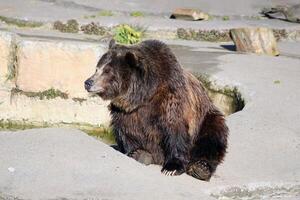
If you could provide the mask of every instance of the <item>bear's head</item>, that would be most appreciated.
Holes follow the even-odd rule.
[[[182,69],[175,56],[166,44],[156,40],[147,40],[135,45],[128,46],[116,44],[114,40],[111,39],[108,50],[100,59],[97,65],[95,73],[90,78],[86,80],[84,84],[87,91],[98,95],[105,100],[111,100],[111,105],[127,112],[129,112],[150,101],[155,94],[160,90],[170,89],[178,87],[182,84],[183,76]]]
[[[101,57],[97,64],[95,73],[91,77],[86,80],[84,84],[85,88],[88,92],[93,93],[99,95],[102,99],[107,100],[112,100],[119,97],[127,94],[130,87],[132,87],[132,82],[136,83],[139,81],[135,79],[141,78],[141,74],[142,70],[139,61],[139,59],[134,48],[116,44],[114,40],[111,40],[109,44],[109,48],[107,52]]]

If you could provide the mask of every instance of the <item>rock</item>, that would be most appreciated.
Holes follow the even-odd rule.
[[[261,13],[267,17],[273,19],[279,19],[289,21],[289,22],[300,23],[300,4],[295,4],[297,5],[292,5],[288,6],[284,5],[285,6],[279,6],[268,8],[266,8],[262,9]]]
[[[194,9],[182,8],[177,8],[172,14],[170,18],[176,19],[193,20],[191,21],[202,20],[207,20],[209,19],[209,15],[199,10]]]
[[[85,91],[83,83],[94,71],[99,58],[105,51],[104,46],[92,43],[74,41],[50,40],[43,40],[33,39],[31,40],[23,40],[19,43],[18,50],[18,67],[16,83],[19,90],[30,92],[38,92],[47,90],[53,88],[68,94],[69,97],[81,97],[85,98],[87,96],[87,92]]]
[[[234,42],[236,46],[236,50],[240,52],[244,52],[260,54],[265,54],[274,56],[278,56],[279,52],[277,47],[277,43],[272,30],[267,28],[256,28],[252,27],[254,28],[241,28],[231,29],[230,32],[231,37]]]

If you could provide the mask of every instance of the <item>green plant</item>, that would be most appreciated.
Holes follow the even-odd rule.
[[[275,84],[280,84],[282,82],[280,80],[276,80],[272,82]]]
[[[133,44],[137,43],[141,41],[142,33],[134,28],[126,24],[124,24],[116,27],[114,31],[114,38],[118,43],[127,44]]]
[[[130,13],[130,16],[135,17],[144,17],[144,14],[142,12],[138,11],[134,11]]]
[[[231,18],[228,16],[224,16],[222,17],[223,21],[227,21]]]
[[[96,14],[99,16],[113,16],[113,12],[109,10],[103,10],[99,12]]]

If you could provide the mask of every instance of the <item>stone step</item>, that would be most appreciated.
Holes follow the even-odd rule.
[[[19,125],[43,126],[43,124],[53,125],[54,124],[78,124],[87,125],[92,127],[103,126],[108,127],[110,120],[109,111],[107,108],[109,102],[101,100],[99,97],[89,97],[88,99],[70,98],[65,99],[60,97],[52,98],[45,98],[29,96],[26,96],[26,94],[0,91],[0,115],[1,123],[8,123],[13,122]]]

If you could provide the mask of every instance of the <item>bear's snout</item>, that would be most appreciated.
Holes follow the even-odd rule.
[[[94,81],[90,79],[87,79],[84,83],[85,88],[89,93],[90,91],[90,90],[93,85]]]

